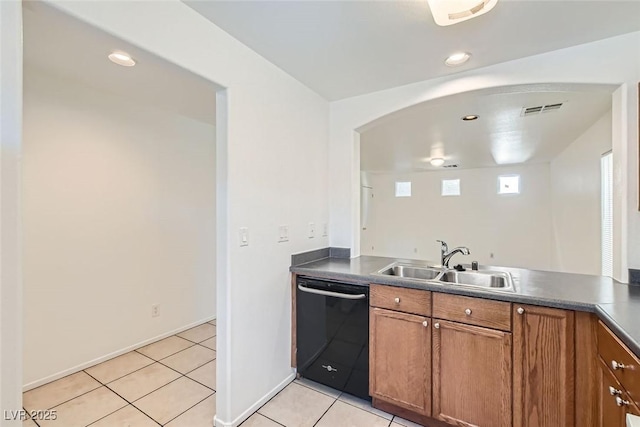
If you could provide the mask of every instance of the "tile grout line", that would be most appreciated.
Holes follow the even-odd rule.
[[[334,405],[338,400],[338,398],[336,398],[332,403],[324,412],[321,416],[313,425],[313,427],[316,427],[317,425],[329,411]]]
[[[104,386],[103,384],[98,381],[98,386],[92,389],[64,401],[51,407],[46,409],[46,410],[50,410],[54,409],[79,397],[83,396],[96,390]],[[95,380],[92,376],[91,378]],[[87,375],[91,376],[88,374],[87,374]]]
[[[195,368],[191,370],[186,373],[181,373],[183,372],[178,371],[174,368],[165,364],[160,361],[156,362],[180,374],[181,375],[186,377],[188,375],[187,374],[191,373],[196,370],[217,359],[214,357],[215,358],[208,361],[203,364],[198,366]]]
[[[351,403],[348,401],[342,400],[339,398],[337,399],[341,401],[340,402],[344,403],[352,407],[369,413],[385,420],[388,420],[388,418],[380,416],[374,412],[355,405],[355,404]],[[395,415],[387,413],[391,416],[390,422],[391,420],[392,422]],[[375,409],[382,412],[385,412],[378,409],[371,406],[371,409]],[[342,396],[343,393],[342,392],[340,396]]]
[[[134,351],[138,353],[155,361],[158,361],[174,355],[190,348],[198,344],[191,341],[185,339],[185,341],[189,342],[191,345],[175,352],[168,355],[162,358],[157,360],[149,356],[142,353],[136,349],[132,351]],[[150,345],[154,344],[153,342],[152,344],[148,344]],[[145,347],[139,347],[141,348],[139,349],[143,348]],[[171,337],[166,337],[169,338]]]
[[[216,394],[215,390],[214,392],[210,394],[203,399],[199,401],[179,414],[173,418],[169,420],[164,424],[161,425],[166,425],[173,421],[174,420],[192,409],[196,406],[203,402],[207,399]]]
[[[130,405],[158,424],[158,425],[162,425],[156,420],[151,416],[135,405],[134,403],[153,393],[185,376],[179,372],[174,370],[176,372],[181,375],[173,380],[157,388],[142,396],[137,399],[130,401],[123,396],[122,396],[112,389],[106,385],[102,385],[107,388],[112,392],[121,398]],[[106,416],[99,419],[101,419],[112,414],[117,411],[112,412],[112,413],[105,415]],[[87,375],[92,376],[88,372]],[[97,420],[92,423],[98,422]],[[170,369],[170,367],[166,367]],[[119,410],[123,408],[119,408]]]
[[[130,351],[143,356],[151,361],[151,363],[105,383],[86,371],[121,356],[117,356],[77,372],[82,372],[90,378],[97,382],[98,386],[48,408],[49,410],[54,409],[104,387],[110,392],[122,399],[127,404],[91,422],[93,424],[128,406],[131,406],[152,420],[155,424],[162,425],[158,422],[135,405],[134,403],[160,389],[182,378],[190,380],[212,391],[208,396],[167,422],[170,422],[217,393],[216,390],[194,379],[187,376],[189,374],[211,362],[217,359],[217,355],[212,359],[183,374],[175,369],[161,362],[163,360],[195,346],[198,345],[217,354],[217,350],[205,346],[200,343],[217,337],[217,334],[198,342],[187,339],[175,334],[166,338],[177,337],[186,341],[191,344],[187,347],[174,353],[168,355],[161,359],[157,360],[139,351],[142,348],[152,345],[165,339],[160,340]],[[177,373],[179,376],[175,379],[149,392],[133,401],[130,401],[109,387],[110,384],[142,370],[154,364],[155,362]],[[34,390],[75,374],[75,373],[66,376],[33,389]],[[40,424],[35,420],[29,418],[36,426],[40,427]],[[193,328],[211,323],[206,322]],[[22,393],[23,395],[31,390]]]
[[[128,407],[128,406],[132,406],[135,410],[137,410],[146,416],[154,422],[160,426],[161,426],[161,424],[144,412],[122,397],[123,396],[117,395],[127,402],[127,405],[124,406],[92,422],[86,426],[84,427],[89,427],[94,424],[108,417],[116,412],[117,412]],[[116,394],[118,393],[113,392]]]
[[[279,425],[280,426],[287,427],[286,425],[279,422],[263,414],[256,412],[250,416],[247,420],[243,421],[243,425],[249,418],[255,414],[257,414],[268,419],[273,422]]]
[[[82,372],[84,372],[92,378],[97,381],[101,384],[106,386],[106,385],[118,380],[119,380],[129,375],[139,371],[148,367],[158,362],[153,359],[147,356],[144,357],[146,357],[151,360],[153,362],[149,364],[128,373],[120,377],[118,377],[108,382],[104,382],[95,377],[88,372],[87,373],[86,369],[90,369],[96,366],[99,366],[100,364],[87,368]],[[109,361],[105,361],[104,363],[108,362]],[[109,359],[111,360],[115,359],[114,357],[113,359]],[[143,356],[145,355],[140,354]]]
[[[354,408],[359,409],[374,415],[385,420],[389,419],[380,415],[379,415],[372,411],[365,409],[345,400],[340,399],[346,393],[342,392],[336,397],[335,397],[324,392],[307,385],[297,382],[296,384],[303,386],[309,389],[325,395],[326,396],[333,398]],[[394,416],[393,414],[389,414],[391,417],[390,421],[393,421]],[[375,409],[379,411],[384,412],[378,409],[371,406],[371,409]]]
[[[187,377],[179,372],[174,370],[176,372],[181,375],[173,380],[161,386],[138,398],[136,400],[130,401],[113,390],[109,388],[109,390],[124,400],[128,405],[125,406],[130,405],[142,413],[149,418],[154,422],[161,426],[162,424],[137,406],[134,403],[144,398],[166,386],[183,378],[192,379]],[[200,403],[207,398],[216,393],[214,389],[214,391],[204,399],[186,410],[167,422],[167,423],[171,421],[181,415],[195,406]],[[98,420],[92,422],[92,424],[116,412],[118,410],[106,415]],[[173,370],[171,367],[166,367],[168,368]],[[105,384],[104,386],[108,388]],[[119,408],[119,410],[123,408]]]
[[[188,341],[195,344],[200,344],[205,341],[209,340],[209,339],[217,337],[217,334],[214,334],[213,336],[206,338],[200,341],[196,341],[177,335],[173,335]]]
[[[325,392],[317,389],[310,386],[296,381],[298,379],[296,379],[292,382],[294,382],[299,385],[300,385],[309,389],[323,394],[327,396],[338,400],[343,393],[342,392],[338,393],[338,396],[336,397]]]
[[[267,416],[259,412],[265,406],[279,395],[296,380],[292,380],[291,382],[284,387],[277,393],[266,402],[257,409],[254,413],[260,413],[260,415],[262,415],[266,417]]]

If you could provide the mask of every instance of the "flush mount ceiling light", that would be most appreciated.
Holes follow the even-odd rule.
[[[115,51],[108,55],[109,60],[119,65],[127,67],[131,67],[136,65],[136,61],[128,54],[124,52],[120,51]]]
[[[445,60],[445,65],[452,67],[458,66],[463,64],[468,61],[471,55],[469,53],[463,52],[459,52],[451,55]]]
[[[463,116],[462,119],[464,121],[471,121],[476,120],[480,117],[477,115],[465,115],[467,116]]]
[[[433,158],[430,160],[430,164],[435,167],[439,167],[443,165],[444,165],[445,161],[443,158]]]
[[[479,16],[488,12],[496,5],[498,0],[427,0],[436,24],[442,26],[446,26],[458,23]]]

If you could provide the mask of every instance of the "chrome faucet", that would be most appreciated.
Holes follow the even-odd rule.
[[[470,250],[466,247],[457,247],[449,251],[447,243],[441,240],[436,241],[441,243],[441,263],[444,268],[449,268],[449,262],[452,256],[456,254],[456,253],[460,253],[464,255],[470,255]]]

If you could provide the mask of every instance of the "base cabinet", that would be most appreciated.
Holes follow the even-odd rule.
[[[478,426],[509,427],[512,423],[512,362],[511,358],[512,340],[511,333],[442,320],[433,319],[433,417],[457,426]]]
[[[565,310],[514,304],[513,323],[513,383],[514,427],[551,427],[575,425],[574,401],[574,371],[575,367],[574,312]]]
[[[598,427],[626,427],[626,414],[640,415],[640,410],[637,405],[640,388],[640,361],[602,322],[598,322],[597,330],[598,342],[598,354],[599,380],[598,397],[600,417]]]
[[[424,294],[424,304],[419,304],[420,313],[402,312],[417,309],[408,304],[407,298],[394,289],[384,289],[379,285],[372,285],[372,295],[379,286],[379,300],[373,300],[370,307],[370,390],[374,406],[428,426],[452,425],[462,427],[576,427],[575,377],[578,366],[576,362],[576,336],[585,342],[579,342],[580,349],[595,350],[595,335],[590,321],[585,333],[576,335],[576,315],[573,311],[437,293]],[[598,386],[594,378],[581,386],[587,391],[582,401],[596,408]],[[606,421],[601,427],[618,427],[619,414],[611,412],[614,421]],[[589,424],[595,426],[599,411],[590,411],[593,415]],[[593,364],[592,375],[597,376],[598,368]],[[633,399],[629,399],[629,411],[633,410]]]
[[[622,387],[611,373],[607,367],[602,364],[600,367],[600,382],[599,395],[600,417],[599,427],[626,427],[626,414],[631,414],[640,416],[640,410],[631,402],[629,397]]]
[[[372,397],[423,416],[430,416],[431,412],[431,320],[427,317],[378,308],[370,308],[370,393]]]

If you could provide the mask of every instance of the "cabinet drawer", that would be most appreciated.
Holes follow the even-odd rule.
[[[640,362],[636,356],[600,321],[598,323],[598,353],[602,360],[627,392],[630,398],[636,405],[640,405]]]
[[[477,298],[454,295],[441,293],[433,293],[433,317],[453,321],[507,331],[511,331],[511,304],[507,302],[496,301]]]
[[[427,291],[391,286],[376,285],[372,284],[370,287],[370,305],[376,307],[416,314],[427,316],[431,316],[431,292]]]

